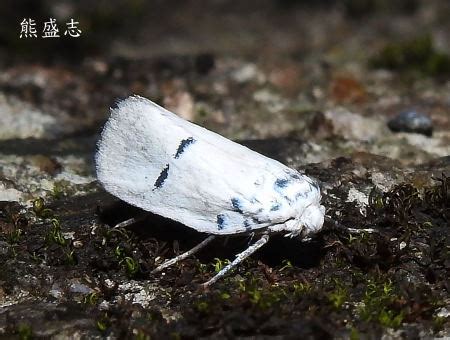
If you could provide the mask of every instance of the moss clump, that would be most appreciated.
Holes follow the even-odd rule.
[[[49,218],[53,216],[53,212],[51,209],[47,208],[44,199],[41,197],[37,197],[33,202],[33,212],[35,213],[36,217],[43,219]]]
[[[430,35],[423,35],[408,41],[388,44],[375,56],[369,60],[370,66],[377,68],[384,68],[398,71],[419,73],[425,76],[441,76],[450,74],[450,56],[440,52],[434,48],[432,39]]]
[[[107,314],[106,312],[101,318],[96,321],[96,326],[99,332],[103,333],[101,334],[106,334],[108,329],[109,328],[111,323]]]
[[[390,280],[382,283],[369,282],[362,301],[362,304],[358,311],[359,316],[366,321],[373,321],[377,322],[384,327],[391,328],[398,328],[401,324],[404,318],[404,315],[402,311],[395,308],[395,302],[400,299],[394,290],[394,286]]]
[[[342,285],[337,283],[336,285],[337,285],[335,289],[331,292],[328,294],[328,298],[333,307],[338,310],[342,308],[349,297],[348,295],[349,295],[348,291],[345,286]]]
[[[64,246],[68,244],[68,242],[63,235],[61,229],[60,223],[58,219],[54,217],[51,221],[52,226],[46,237],[46,240],[49,245],[52,244],[57,244],[61,246]]]
[[[15,229],[14,228],[11,232],[6,235],[7,242],[10,244],[15,244],[19,243],[20,240],[22,235],[23,235],[23,230],[19,228]]]
[[[123,263],[125,269],[128,276],[130,277],[134,277],[139,271],[139,264],[134,258],[130,257],[125,257],[122,263]]]
[[[222,260],[218,258],[215,258],[214,261],[215,261],[213,265],[214,270],[216,274],[218,273],[227,266],[231,262],[228,259]]]
[[[54,199],[59,199],[73,192],[70,192],[70,184],[68,181],[64,180],[61,180],[54,183],[53,188],[51,194]]]
[[[31,326],[27,324],[19,324],[17,331],[19,338],[19,339],[24,340],[33,339],[32,332],[33,334]]]

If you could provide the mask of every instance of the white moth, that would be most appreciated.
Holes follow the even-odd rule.
[[[287,236],[305,236],[321,229],[324,221],[325,208],[320,204],[321,196],[318,184],[312,179],[274,160],[264,156],[206,129],[184,120],[147,99],[137,96],[132,96],[118,103],[117,108],[111,110],[111,116],[103,129],[96,156],[97,177],[107,191],[130,204],[151,212],[170,218],[196,230],[210,235],[207,239],[189,251],[160,265],[155,271],[159,271],[199,250],[218,235],[231,235],[250,233],[262,235],[260,239],[243,252],[230,264],[204,285],[210,285],[267,242],[271,233],[283,233]]]

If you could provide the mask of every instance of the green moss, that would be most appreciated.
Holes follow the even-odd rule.
[[[358,313],[361,319],[368,321],[377,322],[384,327],[393,328],[397,328],[401,325],[404,318],[403,312],[397,310],[392,307],[395,301],[400,298],[395,294],[394,286],[390,280],[382,283],[371,282],[367,285],[365,293],[363,298],[361,307],[358,309]]]
[[[349,301],[350,295],[349,291],[343,280],[340,277],[330,278],[330,283],[326,284],[335,288],[333,290],[325,294],[325,296],[330,304],[332,305],[334,309],[339,310],[343,307],[345,303]]]
[[[283,260],[282,262],[282,266],[279,271],[281,272],[287,269],[292,269],[294,267],[290,261],[288,260]]]
[[[331,303],[335,309],[341,309],[346,301],[348,300],[348,294],[349,296],[347,289],[344,287],[338,286],[333,292],[329,293],[328,298]]]
[[[26,324],[19,324],[17,331],[18,335],[21,340],[27,340],[32,339],[32,329],[30,325]]]
[[[122,260],[124,257],[125,252],[124,248],[120,246],[116,246],[116,248],[114,250],[114,254],[118,260]]]
[[[96,324],[97,328],[100,332],[104,333],[107,330],[108,326],[107,322],[103,319],[96,321]]]
[[[301,282],[299,283],[294,283],[293,286],[293,290],[294,294],[296,297],[300,297],[312,291],[312,287],[310,284]]]
[[[77,264],[77,258],[74,250],[67,250],[65,253],[65,264],[72,266]]]
[[[434,48],[432,39],[430,35],[424,35],[405,42],[391,43],[387,44],[377,55],[370,59],[369,64],[375,68],[385,68],[398,71],[418,73],[427,76],[438,76],[450,74],[450,56],[443,53],[439,52]]]
[[[238,289],[241,291],[242,296],[246,298],[255,306],[261,309],[267,309],[280,302],[286,296],[286,292],[282,287],[274,286],[269,286],[263,284],[265,283],[255,277],[251,276],[241,281],[240,280]]]
[[[210,115],[209,110],[208,112],[205,108],[201,107],[200,107],[197,112],[199,117],[203,119]]]
[[[42,263],[45,259],[42,255],[42,258],[38,253],[34,252],[33,251],[30,255],[30,258],[34,261],[39,264]]]
[[[222,300],[226,300],[230,299],[231,295],[227,292],[222,292],[221,294],[220,292],[220,297]]]
[[[214,261],[215,261],[213,265],[214,270],[216,273],[220,272],[223,268],[229,264],[231,262],[228,259],[222,260],[218,258],[215,258]]]
[[[145,334],[144,331],[140,330],[137,330],[137,335],[136,333],[134,339],[137,340],[149,340],[151,339],[150,335]]]
[[[253,288],[247,292],[249,297],[250,302],[255,305],[262,309],[267,309],[271,307],[275,304],[279,302],[284,294],[283,290],[277,289],[271,289],[267,290],[260,288]]]
[[[401,325],[404,318],[404,316],[402,312],[401,311],[398,313],[394,311],[390,310],[382,309],[379,314],[378,316],[378,320],[381,325],[388,328],[397,328]]]
[[[101,315],[95,322],[97,328],[102,334],[106,334],[106,333],[111,326],[112,324],[111,316],[106,312],[105,312],[101,314]]]
[[[130,257],[125,257],[122,262],[121,262],[125,269],[128,276],[131,277],[135,276],[139,271],[139,263],[134,258]]]
[[[349,339],[352,340],[359,340],[361,337],[359,331],[354,327],[352,327],[350,332]]]
[[[178,332],[171,332],[170,334],[170,338],[174,340],[178,340],[182,339],[182,337],[180,333]]]
[[[442,316],[435,316],[433,319],[433,330],[434,332],[438,332],[442,330],[447,320],[447,318]]]
[[[209,265],[198,262],[198,264],[197,268],[199,273],[202,274],[206,274],[208,270],[208,266]]]
[[[139,329],[134,337],[135,340],[149,340],[151,339],[150,335],[146,334],[140,329]]]
[[[368,201],[369,199],[369,205],[373,207],[375,209],[382,209],[384,205],[383,198],[383,193],[376,189],[378,188],[374,187],[373,187],[369,195]]]
[[[207,313],[209,309],[210,306],[208,302],[204,300],[200,301],[199,301],[195,304],[195,308],[198,312],[203,313]]]
[[[67,195],[70,190],[70,182],[69,182],[65,180],[61,180],[54,183],[53,188],[51,194],[53,198],[58,199],[63,197]]]
[[[7,234],[7,242],[10,244],[15,244],[19,243],[20,240],[23,233],[22,229],[18,228],[14,228],[12,231]]]
[[[84,297],[83,301],[85,304],[90,305],[92,306],[97,304],[99,298],[97,293],[95,292],[93,292],[88,294]]]
[[[44,199],[41,196],[33,201],[33,211],[37,217],[42,218],[49,218],[53,216],[53,212],[51,209],[47,208],[46,207]]]
[[[68,242],[64,237],[62,234],[59,220],[55,218],[51,219],[52,227],[46,237],[46,240],[48,244],[53,244],[51,243],[57,244],[61,246],[64,246],[68,244]]]

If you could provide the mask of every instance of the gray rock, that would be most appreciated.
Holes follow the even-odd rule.
[[[70,284],[69,289],[72,293],[88,294],[93,292],[94,290],[88,286],[75,280]]]
[[[390,120],[387,125],[394,132],[411,132],[416,133],[423,134],[427,136],[431,136],[433,131],[433,126],[431,118],[427,115],[413,110],[402,112]]]
[[[0,94],[0,140],[4,140],[18,138],[26,138],[35,137],[33,138],[55,137],[60,131],[61,122],[58,122],[56,118],[38,109],[27,103],[14,98],[8,97],[1,93]]]

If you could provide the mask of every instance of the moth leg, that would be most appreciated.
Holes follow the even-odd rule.
[[[131,218],[121,222],[117,224],[113,227],[113,229],[124,228],[129,226],[137,222],[141,221],[145,219],[145,216],[140,216],[142,217]]]
[[[350,228],[351,227],[347,228],[348,232],[354,234],[371,233],[377,233],[379,232],[375,229],[371,228],[364,228],[362,229]]]
[[[211,235],[191,249],[169,260],[168,260],[153,270],[152,273],[156,273],[192,255],[196,253],[203,248],[213,240],[217,237],[215,235]]]
[[[327,216],[325,216],[325,220],[333,225],[334,228],[345,230],[351,234],[371,233],[378,233],[378,230],[372,228],[368,228],[364,229],[362,228],[360,229],[347,227],[336,221]]]
[[[269,234],[264,234],[261,238],[252,245],[242,252],[237,255],[235,259],[212,278],[208,281],[203,284],[203,289],[213,284],[228,273],[232,269],[235,267],[245,259],[250,256],[269,241]]]

